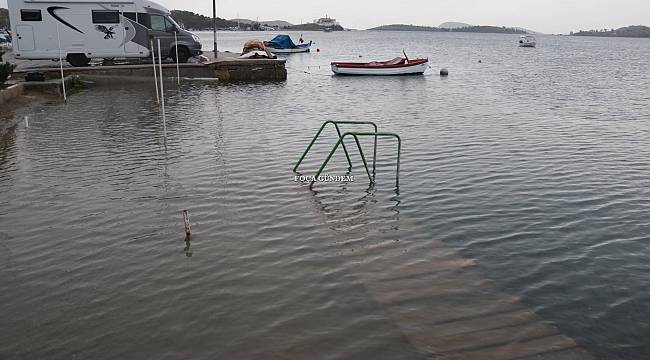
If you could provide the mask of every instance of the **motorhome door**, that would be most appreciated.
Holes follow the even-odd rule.
[[[139,51],[139,45],[132,41],[135,38],[137,29],[136,28],[137,25],[132,24],[128,19],[132,17],[134,21],[138,15],[134,4],[126,4],[121,7],[122,12],[121,15],[123,32],[124,44],[124,50],[126,55],[133,54],[137,54]]]
[[[161,45],[161,49],[162,57],[165,58],[169,57],[171,54],[171,47],[174,40],[174,32],[177,30],[173,24],[162,15],[150,15],[150,33],[153,37],[155,42],[155,46],[157,49],[157,40],[160,39]]]
[[[35,50],[35,42],[33,28],[31,25],[16,25],[16,35],[18,43],[18,51],[31,51]]]

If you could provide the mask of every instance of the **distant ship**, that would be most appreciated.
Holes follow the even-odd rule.
[[[315,20],[314,21],[315,24],[321,27],[328,28],[336,27],[341,25],[336,21],[336,20],[326,15],[326,17]]]

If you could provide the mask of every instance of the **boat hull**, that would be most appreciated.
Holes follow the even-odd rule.
[[[310,52],[310,47],[301,48],[283,49],[277,49],[269,47],[266,47],[270,52],[278,54],[302,53]]]
[[[331,63],[332,71],[338,75],[349,75],[372,76],[383,76],[406,75],[422,75],[428,69],[428,62],[422,62],[424,63],[415,64],[410,66],[390,67],[347,67],[338,65],[335,63]]]
[[[536,47],[536,43],[534,42],[530,43],[520,43],[519,46],[522,47],[534,48]]]

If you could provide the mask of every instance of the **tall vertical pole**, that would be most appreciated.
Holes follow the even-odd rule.
[[[177,77],[177,82],[179,86],[180,84],[180,78],[179,63],[178,44],[177,36],[177,32],[175,30],[174,34],[175,42],[176,61]]]
[[[151,42],[151,51],[152,61],[154,76],[155,89],[156,91],[157,102],[160,103],[160,99],[158,87],[157,71],[156,67],[155,56],[155,50],[154,46],[153,37],[150,42]]]
[[[60,35],[59,27],[58,22],[56,24],[59,53],[60,68],[63,92],[64,102],[67,103],[67,97],[65,85],[65,81],[63,69],[62,57],[62,53]]]
[[[217,37],[217,31],[216,8],[216,0],[213,0],[213,38],[214,54],[215,60],[218,56]]]
[[[165,105],[164,98],[163,75],[162,61],[161,52],[161,48],[160,39],[158,39],[157,42],[158,46],[158,50],[160,75],[160,92],[161,106],[163,122],[163,132],[165,143],[166,143],[166,122]]]

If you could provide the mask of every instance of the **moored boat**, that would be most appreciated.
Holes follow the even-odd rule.
[[[332,70],[335,74],[342,75],[420,75],[424,73],[428,67],[428,59],[409,59],[405,57],[398,57],[388,61],[360,63],[358,62],[332,62],[331,65]]]
[[[520,38],[519,42],[519,46],[522,47],[528,47],[532,48],[536,47],[537,43],[535,37],[531,35],[522,35]]]
[[[294,44],[290,37],[287,35],[278,35],[270,41],[263,42],[266,48],[273,53],[279,54],[300,53],[309,52],[313,42],[297,44],[299,45]]]

